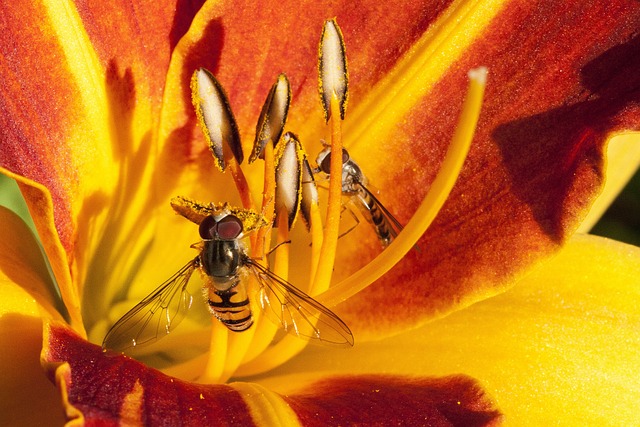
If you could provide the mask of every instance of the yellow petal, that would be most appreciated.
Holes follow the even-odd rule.
[[[0,205],[0,280],[9,285],[20,288],[41,306],[45,308],[48,317],[60,317],[60,312],[63,316],[68,314],[57,287],[46,264],[43,253],[31,231],[18,215],[4,207]],[[25,306],[18,300],[11,300],[4,298],[0,306],[0,315],[4,313],[22,312]],[[29,315],[38,313],[29,311]]]
[[[461,372],[474,377],[491,394],[510,425],[546,425],[564,423],[583,425],[634,425],[637,421],[637,404],[640,400],[640,331],[640,249],[595,236],[575,236],[558,256],[529,275],[510,291],[479,303],[405,334],[375,342],[356,345],[353,350],[342,352],[310,348],[279,370],[280,377],[259,380],[261,384],[281,393],[289,391],[310,378],[310,367],[316,373],[331,371],[357,373],[383,373],[439,376]]]
[[[606,172],[606,181],[601,193],[595,201],[591,208],[588,215],[583,221],[577,232],[587,233],[597,222],[633,175],[640,165],[640,133],[634,132],[615,135],[608,142],[606,159],[607,163]]]
[[[24,290],[7,280],[6,276],[0,274],[0,347],[0,417],[0,425],[9,426],[61,425],[64,421],[60,399],[54,384],[49,381],[41,367],[39,358],[42,345],[42,327],[41,312],[45,310],[36,303],[35,299]]]

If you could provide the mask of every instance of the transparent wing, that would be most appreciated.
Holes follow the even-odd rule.
[[[279,277],[263,266],[250,259],[245,262],[249,267],[261,286],[259,300],[264,314],[275,323],[279,325],[287,332],[297,336],[317,340],[321,343],[340,346],[353,346],[354,338],[348,326],[334,313],[311,297]]]
[[[386,221],[389,226],[389,232],[392,238],[396,238],[398,234],[402,231],[403,227],[402,225],[391,213],[377,198],[368,188],[361,183],[358,183],[359,186],[366,195],[376,204]],[[365,208],[370,210],[370,207],[364,199],[360,195],[358,198],[363,204]]]
[[[102,347],[118,351],[122,351],[136,347],[149,344],[164,337],[175,329],[190,308],[193,300],[192,296],[187,290],[187,285],[194,271],[199,264],[199,258],[196,257],[163,283],[129,311],[113,325],[104,338]]]

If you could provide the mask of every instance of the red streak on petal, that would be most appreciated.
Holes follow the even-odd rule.
[[[474,427],[499,424],[501,418],[500,414],[474,380],[467,377],[459,376],[440,378],[404,378],[372,375],[335,378],[328,379],[312,385],[307,392],[285,398],[305,426],[361,425],[456,426]]]
[[[408,220],[432,182],[455,125],[467,81],[466,71],[482,64],[489,68],[488,85],[477,131],[462,173],[445,205],[421,241],[422,253],[411,253],[385,277],[337,309],[359,337],[361,327],[375,336],[384,330],[397,331],[497,292],[530,266],[553,253],[576,228],[603,183],[603,149],[607,132],[625,128],[640,129],[640,35],[640,2],[624,1],[565,3],[542,1],[509,3],[472,46],[412,112],[383,150],[367,147],[372,157],[385,152],[394,153],[394,166],[375,171],[353,154],[402,223]],[[338,261],[338,269],[356,269],[368,260],[366,245],[360,244],[357,251]]]
[[[324,19],[336,16],[349,46],[354,46],[349,58],[351,99],[361,99],[374,84],[383,77],[451,2],[443,1],[408,2],[401,7],[391,3],[370,0],[356,3],[345,2],[341,3],[310,2],[303,5],[279,2],[268,7],[261,3],[245,2],[220,3],[211,12],[211,18],[199,39],[186,49],[185,68],[181,77],[182,95],[182,108],[189,119],[170,142],[179,157],[191,159],[195,155],[209,156],[199,131],[194,132],[195,120],[190,98],[189,82],[192,72],[199,67],[205,67],[213,72],[226,90],[241,132],[246,140],[252,139],[256,121],[266,95],[278,74],[285,71],[292,85],[293,102],[289,117],[303,129],[308,122],[319,124],[322,120],[317,91],[317,48]],[[185,153],[185,136],[193,135],[192,148]],[[291,13],[292,8],[298,8],[301,13]],[[311,143],[319,145],[317,136]]]
[[[148,88],[148,94],[144,93],[156,107],[160,106],[171,53],[180,38],[185,32],[194,16],[201,6],[202,0],[193,1],[179,0],[137,3],[124,0],[105,2],[97,2],[81,0],[75,3],[90,39],[105,69],[113,67],[124,70],[132,74],[137,84]]]
[[[43,352],[43,360],[51,368],[65,362],[70,365],[70,374],[65,378],[69,403],[82,412],[88,425],[106,425],[128,420],[120,419],[121,409],[126,398],[134,389],[137,381],[143,389],[141,406],[142,414],[131,414],[131,420],[141,419],[144,425],[253,425],[248,409],[239,393],[226,385],[204,385],[187,382],[172,378],[123,355],[103,352],[101,348],[82,339],[64,326],[50,325],[48,344]],[[126,407],[135,407],[129,399]],[[54,372],[52,368],[49,373],[53,377]]]
[[[65,57],[44,10],[35,4],[24,2],[19,5],[4,3],[0,7],[0,76],[0,160],[0,164],[13,172],[45,185],[52,194],[55,216],[55,225],[63,245],[68,254],[72,253],[74,245],[74,229],[70,211],[69,195],[77,186],[77,172],[71,163],[69,148],[60,142],[65,140],[71,124],[79,120],[75,94],[79,91],[72,81]]]

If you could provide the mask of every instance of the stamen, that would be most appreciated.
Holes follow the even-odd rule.
[[[402,259],[406,254],[414,246],[430,225],[445,202],[457,179],[469,149],[475,131],[481,108],[486,81],[487,69],[483,66],[469,72],[470,81],[468,91],[458,123],[450,145],[440,170],[430,189],[412,218],[393,242],[379,255],[364,267],[316,298],[320,302],[329,307],[334,306],[358,293],[383,275]]]
[[[290,252],[288,243],[289,239],[288,214],[286,207],[283,206],[278,215],[277,239],[276,243],[277,247],[275,251],[275,258],[272,271],[278,276],[284,280],[288,280],[289,268],[289,258]]]
[[[340,112],[340,118],[344,120],[348,95],[348,76],[346,59],[345,46],[342,33],[335,19],[325,21],[325,24],[321,37],[319,52],[319,74],[320,94],[326,122],[332,117],[332,112]],[[338,108],[332,107],[331,102],[332,95],[336,97],[338,101]]]
[[[286,214],[288,218],[288,228],[292,227],[299,211],[301,202],[301,194],[302,170],[304,155],[300,142],[293,133],[287,132],[284,136],[283,140],[278,144],[276,156],[277,161],[276,172],[276,219],[278,222],[280,214]]]
[[[274,148],[273,144],[266,144],[263,148],[262,153],[264,160],[264,178],[262,208],[262,214],[269,225],[258,230],[256,239],[252,241],[252,257],[262,259],[266,256],[264,252],[265,244],[269,243],[271,239],[271,232],[274,219],[275,193],[276,188],[275,175],[275,171]]]
[[[314,288],[315,276],[319,260],[323,237],[323,231],[318,199],[318,193],[311,168],[305,156],[303,161],[302,188],[301,212],[311,234],[311,240],[312,244],[311,251],[311,268],[310,275],[309,294],[312,295],[317,292]]]
[[[265,246],[270,242],[275,213],[274,209],[276,197],[276,172],[274,148],[280,139],[285,125],[291,98],[290,86],[288,80],[284,74],[280,74],[271,89],[264,104],[257,124],[253,150],[249,162],[253,162],[258,158],[263,158],[265,163],[262,208],[262,214],[268,226],[260,228],[257,233],[251,236],[251,257],[266,266],[267,262],[265,251]],[[229,378],[243,361],[253,359],[268,346],[277,331],[276,326],[270,322],[260,321],[262,313],[257,308],[256,301],[252,301],[252,310],[255,326],[240,334],[233,334],[230,339],[226,364],[223,375],[224,380]],[[284,264],[276,259],[275,270],[280,264],[288,271],[288,260]],[[257,288],[257,284],[253,282],[250,286]],[[249,280],[256,281],[250,275]]]
[[[326,22],[321,39],[319,64],[321,100],[325,109],[325,117],[330,121],[331,133],[330,145],[332,153],[342,153],[341,121],[344,117],[348,92],[346,63],[344,45],[341,32],[334,19]],[[322,239],[318,229],[321,225],[319,212],[312,202],[311,214],[317,217],[315,230],[312,229],[312,245],[321,247],[312,260],[317,267],[312,269],[312,283],[309,294],[321,293],[329,288],[335,262],[341,210],[342,186],[342,173],[331,173],[329,180],[329,191],[326,221]],[[269,370],[280,365],[300,352],[307,345],[305,341],[287,335],[276,344],[262,352],[258,357],[243,364],[239,370],[238,375],[252,375]],[[335,155],[331,157],[330,169],[339,172],[342,168],[342,156]]]
[[[487,68],[481,67],[469,72],[470,82],[463,108],[453,138],[439,172],[428,193],[412,218],[395,240],[370,263],[357,272],[315,298],[327,307],[332,307],[354,295],[379,278],[396,264],[412,249],[431,223],[443,205],[457,179],[469,149],[480,113],[486,80]],[[250,363],[242,365],[237,373],[241,376],[251,376],[274,369],[300,352],[306,345],[303,341],[286,336],[276,345],[268,349]]]
[[[280,74],[277,80],[273,85],[266,99],[257,123],[253,149],[249,160],[250,164],[258,158],[263,158],[265,162],[262,208],[262,213],[267,223],[272,224],[274,219],[274,207],[276,183],[275,178],[274,148],[280,139],[285,125],[291,100],[290,84],[285,74]],[[267,227],[260,230],[252,241],[252,254],[254,258],[264,258],[264,242],[269,242],[271,235],[271,227]]]
[[[293,224],[299,210],[300,202],[300,189],[302,178],[302,167],[303,155],[300,143],[292,133],[286,133],[276,148],[276,192],[275,196],[276,206],[277,236],[275,258],[271,271],[287,282],[289,271],[289,248],[286,243],[289,239],[289,229]],[[277,333],[277,327],[273,322],[257,322],[254,340],[244,359],[245,363],[258,356],[267,348]]]
[[[325,111],[325,117],[330,120],[331,132],[331,139],[330,144],[332,153],[342,153],[341,121],[344,117],[348,88],[347,69],[344,45],[342,34],[335,20],[328,20],[325,24],[321,39],[319,65],[321,98]],[[327,213],[320,257],[315,276],[313,288],[317,290],[327,289],[330,283],[334,264],[338,237],[341,208],[342,178],[342,173],[331,173],[329,180],[329,189]],[[332,155],[330,165],[332,171],[342,171],[342,155]],[[340,111],[339,118],[335,115]]]
[[[249,163],[253,162],[258,158],[262,158],[262,150],[270,143],[273,147],[280,140],[285,126],[291,99],[291,91],[289,82],[285,74],[280,74],[271,89],[263,106],[256,128],[256,134],[252,153],[249,159]]]
[[[252,199],[247,180],[240,166],[232,156],[227,162],[238,192],[240,196],[241,202],[244,208],[247,209],[255,210],[253,199]]]
[[[341,210],[342,186],[342,173],[332,173],[329,178],[329,190],[327,211],[321,253],[314,281],[314,288],[318,289],[327,288],[331,280],[337,247],[337,241],[339,234],[339,227]],[[331,128],[331,149],[332,153],[342,153],[342,147],[340,121],[335,115],[330,118]],[[331,157],[331,170],[338,171],[342,170],[342,165],[341,156],[335,155]],[[331,107],[335,112],[338,102],[336,98],[332,96]]]
[[[244,208],[252,210],[254,205],[251,197],[247,181],[240,167],[243,160],[243,155],[238,128],[226,95],[221,85],[208,70],[201,68],[194,72],[191,80],[192,100],[198,121],[213,155],[217,167],[223,172],[229,167],[239,193]]]

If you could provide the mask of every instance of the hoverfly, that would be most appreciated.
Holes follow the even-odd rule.
[[[388,246],[397,236],[403,227],[400,223],[367,187],[368,181],[358,164],[352,159],[346,149],[342,148],[342,194],[351,198],[355,203],[364,213],[365,218],[372,224],[379,239],[383,247]],[[322,172],[330,176],[331,148],[327,146],[318,154],[316,161],[318,166],[314,171],[315,173]]]
[[[191,246],[200,253],[117,321],[104,338],[102,347],[120,351],[151,343],[172,332],[192,305],[192,298],[187,288],[194,271],[199,271],[204,283],[202,289],[211,313],[232,332],[242,332],[251,327],[253,322],[250,300],[249,278],[253,277],[258,285],[255,295],[263,313],[287,332],[300,337],[313,339],[323,343],[344,346],[353,345],[353,336],[347,325],[330,310],[247,255],[242,239],[251,232],[267,225],[261,215],[249,209],[232,208],[227,204],[204,204],[179,197],[172,200],[172,205],[176,212],[199,225],[200,242]]]

